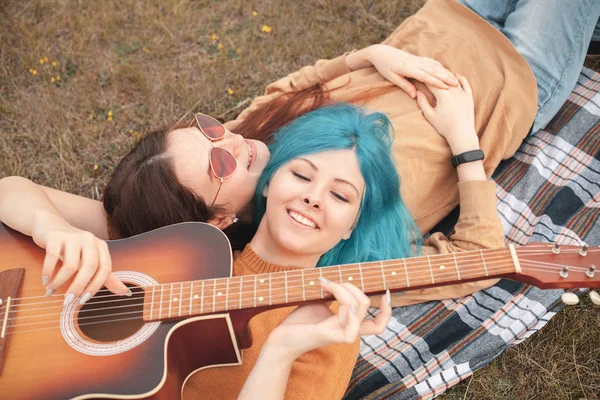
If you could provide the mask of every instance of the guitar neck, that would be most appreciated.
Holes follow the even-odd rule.
[[[351,282],[367,294],[381,293],[386,290],[397,291],[439,286],[508,275],[521,272],[514,248],[508,248],[479,250],[400,259],[288,271],[273,273],[164,284],[146,288],[144,307],[144,321],[155,321],[172,319],[254,308],[273,308],[319,300],[330,300],[334,296],[322,290],[319,284],[321,277],[336,283]]]

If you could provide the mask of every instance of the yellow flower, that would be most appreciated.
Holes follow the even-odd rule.
[[[50,82],[53,83],[55,82],[55,78],[53,77],[51,77]]]
[[[91,112],[88,117],[88,119],[92,119],[93,118],[93,114]]]
[[[44,62],[47,62],[45,63],[49,62],[49,59],[47,57],[45,57],[43,58]]]
[[[252,11],[252,16],[256,16],[259,14],[255,11]]]
[[[93,168],[94,172],[96,170],[98,170],[98,165],[96,164],[94,164]]]
[[[53,61],[51,65],[54,67],[55,67],[59,64],[58,63],[57,61]]]
[[[239,48],[236,49],[236,54],[241,54],[242,50]]]
[[[265,24],[265,25],[262,26],[261,31],[261,32],[266,33],[271,33],[272,31],[272,27],[269,27],[271,26]]]
[[[230,88],[228,88],[227,91],[229,95],[233,95],[235,93],[234,90],[233,90]]]
[[[107,121],[113,121],[113,120],[112,116],[108,116],[107,119]]]
[[[33,69],[31,73],[35,76],[36,76],[38,72],[36,71],[38,70]]]
[[[44,62],[45,62],[43,58],[42,57],[39,61],[39,64],[44,64]]]
[[[111,117],[113,114],[112,110],[109,110],[108,112],[108,116]]]
[[[218,39],[218,34],[217,36],[214,32],[212,35],[211,33],[210,39],[211,37],[212,41],[217,41]]]
[[[60,81],[61,79],[60,75],[57,75],[56,78],[56,80]]]
[[[223,47],[222,43],[218,43],[217,47],[218,49],[222,49]]]
[[[133,130],[131,128],[129,131],[130,134],[133,134]]]

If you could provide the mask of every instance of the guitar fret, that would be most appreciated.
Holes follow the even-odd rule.
[[[150,316],[150,320],[154,319],[153,318],[153,310],[154,302],[155,286],[152,286],[152,295],[151,299]]]
[[[454,252],[452,252],[452,254],[454,261],[456,269],[457,275],[457,279],[460,280],[461,280],[461,278],[460,274],[456,257]]]
[[[285,289],[285,299],[286,305],[288,302],[288,292],[287,275],[287,271],[284,271]]]
[[[193,295],[193,287],[194,281],[190,282],[190,292],[189,309],[189,314],[191,317],[192,313]]]
[[[382,280],[384,288],[385,289],[387,290],[387,287],[383,265],[382,261],[379,261],[381,270]]]
[[[204,284],[205,286],[204,280],[202,280],[201,295],[201,314],[205,313],[204,312],[203,310],[204,304]]]
[[[242,288],[243,280],[243,276],[241,276],[240,279],[240,294],[239,305],[239,309],[242,309],[242,301],[243,293]]]
[[[164,285],[161,285],[160,303],[159,314],[159,320],[161,319],[162,313],[162,301],[163,297]]]
[[[213,279],[213,306],[212,310],[213,314],[216,310],[215,311],[216,303],[216,283],[217,283],[216,279]]]
[[[429,256],[426,256],[426,257],[428,264],[430,272],[432,284],[436,283],[435,282],[434,278],[433,273],[431,262]]]
[[[322,286],[320,286],[321,298],[324,298],[324,292]],[[322,274],[322,270],[321,268],[317,268],[319,269],[319,274],[321,278],[323,277]]]
[[[229,284],[229,279],[226,279],[226,287],[225,304],[225,311],[228,311],[228,304],[229,296],[228,298]]]
[[[257,298],[256,294],[257,290],[256,291],[257,283],[257,279],[255,274],[254,276],[254,303],[253,303],[255,308],[256,306],[256,299],[257,301],[256,296]]]
[[[178,313],[181,318],[182,313],[183,295],[183,282],[181,282],[180,284],[180,288],[179,305],[179,313]]]
[[[364,284],[362,270],[361,263],[359,263],[358,266],[360,276],[361,284],[361,288],[363,291],[364,293]]]
[[[483,253],[483,252],[481,249],[479,250],[485,272],[485,276],[487,277],[488,276],[488,272],[487,265],[486,265]]]
[[[171,283],[169,289],[169,308],[168,315],[169,319],[171,317],[172,309],[172,303],[174,299],[173,296],[173,283]]]
[[[301,283],[302,287],[303,301],[306,301],[305,289],[304,280],[304,271],[302,268],[301,273],[301,277],[302,281]]]
[[[406,261],[407,260],[403,259],[403,262],[405,273],[407,283],[407,287],[408,287],[412,286],[410,284],[408,273]]]
[[[272,305],[272,274],[269,274],[269,305]]]

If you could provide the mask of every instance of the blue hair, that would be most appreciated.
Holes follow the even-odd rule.
[[[306,114],[280,129],[274,136],[274,140],[270,146],[271,157],[259,180],[255,196],[255,220],[260,221],[266,211],[266,199],[262,194],[265,187],[279,168],[293,159],[306,155],[335,150],[352,149],[356,152],[361,172],[366,185],[358,220],[349,239],[341,241],[319,259],[318,266],[335,265],[409,257],[415,255],[410,244],[417,244],[417,255],[422,241],[415,223],[405,206],[400,195],[400,181],[391,153],[393,127],[387,117],[381,113],[367,114],[357,107],[343,103],[322,108]]]

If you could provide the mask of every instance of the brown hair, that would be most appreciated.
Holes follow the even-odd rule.
[[[164,129],[150,133],[138,142],[135,146],[121,161],[116,168],[104,192],[103,203],[106,211],[110,238],[128,237],[176,223],[192,221],[207,222],[223,210],[216,207],[209,211],[205,201],[191,190],[180,183],[175,174],[172,160],[169,156],[167,150],[169,132],[187,125],[178,125],[170,129]],[[236,128],[236,133],[250,139],[260,140],[268,144],[276,131],[300,116],[321,107],[329,102],[329,91],[324,90],[320,84],[295,93],[283,94],[248,115]],[[249,241],[254,233],[254,228],[247,224],[235,224],[224,230],[235,249],[240,249]],[[372,90],[359,96],[363,101],[388,91],[389,87]],[[358,92],[352,102],[359,102]]]
[[[170,129],[164,129],[152,132],[142,138],[126,156],[119,162],[103,194],[103,203],[107,216],[110,239],[128,237],[176,223],[192,221],[207,222],[223,211],[216,206],[209,210],[206,202],[193,191],[179,182],[174,171],[173,162],[167,151],[169,131],[188,126],[179,124]],[[235,131],[246,137],[268,142],[273,133],[286,124],[301,115],[324,105],[328,97],[318,86],[289,96],[281,96],[256,112],[251,113]],[[236,224],[225,230],[235,250],[241,247],[250,240],[254,232],[250,226],[243,224]],[[299,106],[308,103],[308,107]]]

